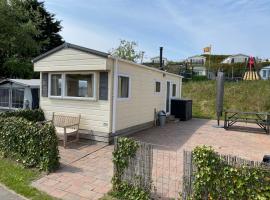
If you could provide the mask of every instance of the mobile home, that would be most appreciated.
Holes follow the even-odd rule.
[[[163,110],[170,114],[170,100],[173,98],[181,98],[182,78],[181,76],[125,60],[114,57],[106,53],[86,48],[68,43],[66,43],[38,57],[33,60],[35,71],[40,72],[41,78],[41,89],[40,106],[45,113],[46,118],[50,119],[53,112],[57,112],[69,114],[81,114],[80,131],[80,137],[100,141],[109,142],[115,135],[130,133],[153,126],[154,116],[154,110],[158,111]]]
[[[39,107],[39,94],[40,80],[38,79],[4,79],[0,81],[0,110],[2,111],[20,109],[35,109]]]

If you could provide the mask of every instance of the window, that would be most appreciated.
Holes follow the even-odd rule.
[[[176,84],[173,84],[172,87],[172,97],[176,97]]]
[[[266,78],[267,77],[266,72],[266,70],[263,70],[263,77]]]
[[[158,81],[156,81],[155,84],[155,91],[156,93],[160,93],[161,89],[161,83]]]
[[[0,107],[9,107],[9,89],[7,88],[0,88]]]
[[[71,73],[64,73],[62,74],[52,74],[51,73],[49,82],[50,86],[50,95],[51,97],[72,98],[86,98],[84,99],[96,97],[95,96],[95,74],[93,73],[83,73],[79,74]]]
[[[129,77],[125,76],[118,76],[118,98],[128,98],[129,96],[129,88],[130,86],[129,79],[130,81]]]
[[[50,95],[53,96],[61,96],[62,86],[62,75],[60,74],[52,74],[51,77],[51,90]]]
[[[24,100],[24,89],[22,88],[12,88],[12,107],[15,108],[23,108]]]
[[[65,77],[66,83],[66,91],[65,96],[70,97],[93,97],[94,91],[93,93],[94,87],[93,74],[66,74],[66,79]]]

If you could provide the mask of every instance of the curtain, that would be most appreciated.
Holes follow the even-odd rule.
[[[129,94],[129,77],[119,76],[118,79],[118,97],[123,98],[128,98]]]

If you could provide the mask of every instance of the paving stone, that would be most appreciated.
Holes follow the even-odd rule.
[[[192,120],[183,122],[166,124],[163,128],[158,127],[146,130],[132,135],[132,137],[145,142],[154,144],[153,153],[153,167],[152,171],[153,183],[156,188],[161,190],[169,196],[176,193],[181,190],[182,174],[183,150],[190,150],[199,145],[211,145],[217,151],[223,154],[232,154],[244,158],[258,161],[262,160],[263,155],[269,154],[270,139],[270,135],[232,130],[225,130],[222,128],[216,128],[212,126],[216,124],[215,120],[193,119]],[[89,199],[93,200],[101,198],[105,194],[112,188],[111,181],[113,173],[112,152],[114,148],[113,145],[106,146],[102,143],[89,143],[75,144],[65,149],[60,146],[61,168],[54,173],[48,175],[34,182],[32,185],[53,196],[66,200]]]

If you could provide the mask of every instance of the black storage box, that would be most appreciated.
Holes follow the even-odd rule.
[[[180,120],[185,121],[190,120],[192,117],[192,100],[186,99],[172,99],[171,102],[171,115],[173,115],[176,117],[174,118],[179,118]]]

